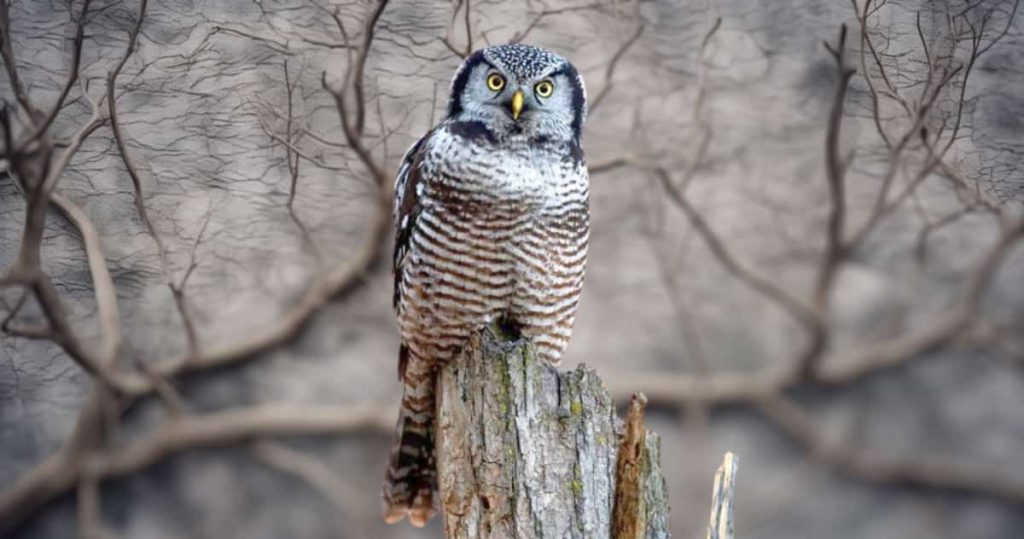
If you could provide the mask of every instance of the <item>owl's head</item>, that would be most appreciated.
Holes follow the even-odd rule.
[[[520,44],[508,44],[481,49],[466,58],[453,79],[448,109],[449,118],[481,122],[494,133],[505,135],[523,135],[530,139],[543,138],[556,141],[579,141],[586,113],[586,96],[582,78],[572,64],[560,56],[544,49]]]

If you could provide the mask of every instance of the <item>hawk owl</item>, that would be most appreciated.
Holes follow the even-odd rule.
[[[581,75],[565,58],[538,47],[510,44],[481,49],[466,58],[452,81],[446,117],[408,150],[399,169],[395,189],[394,303],[400,331],[398,373],[405,390],[383,491],[386,520],[390,523],[406,518],[420,527],[432,516],[436,477],[433,434],[436,368],[458,353],[476,329],[496,321],[533,341],[539,358],[557,364],[567,345],[579,302],[589,235],[589,179],[580,142],[586,111],[586,95]]]

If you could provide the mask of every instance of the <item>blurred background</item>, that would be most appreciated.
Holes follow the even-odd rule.
[[[0,291],[4,320],[0,354],[0,535],[13,537],[250,538],[440,538],[437,518],[425,531],[381,522],[379,496],[400,390],[395,374],[398,340],[391,307],[389,188],[404,150],[443,116],[450,77],[469,50],[516,40],[553,49],[572,60],[586,80],[591,108],[583,140],[592,181],[592,240],[581,312],[563,368],[584,362],[597,368],[620,403],[634,390],[651,397],[648,426],[660,433],[674,537],[704,537],[712,475],[726,449],[739,455],[736,536],[865,538],[1020,537],[1024,526],[1024,60],[1024,19],[1015,0],[924,1],[439,1],[227,0],[111,1],[5,0],[2,7],[4,146],[0,184]]]

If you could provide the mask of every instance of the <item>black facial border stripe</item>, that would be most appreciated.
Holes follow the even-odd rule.
[[[574,115],[572,123],[572,128],[575,137],[578,141],[581,136],[583,123],[585,115],[585,98],[581,80],[578,71],[572,65],[567,62],[563,62],[560,67],[550,72],[546,77],[553,78],[558,75],[566,75],[572,82],[572,106]]]
[[[492,70],[501,71],[483,56],[484,49],[480,49],[469,56],[463,63],[452,84],[448,110],[448,116],[449,118],[463,111],[462,102],[462,95],[468,83],[469,78],[476,66],[482,63],[488,65]]]

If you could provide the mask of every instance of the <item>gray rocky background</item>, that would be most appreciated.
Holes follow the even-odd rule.
[[[689,186],[688,197],[740,259],[792,293],[807,296],[822,249],[828,205],[823,142],[837,74],[823,41],[835,42],[841,23],[849,25],[849,65],[859,68],[850,85],[841,141],[842,153],[856,151],[847,181],[853,224],[864,217],[888,162],[872,119],[870,94],[860,71],[860,28],[848,1],[480,2],[469,4],[473,48],[516,38],[562,52],[582,70],[592,99],[608,90],[588,121],[584,145],[592,173],[592,244],[582,309],[564,367],[586,361],[618,388],[644,391],[642,374],[774,374],[789,368],[804,336],[784,311],[726,272],[668,197],[651,165],[684,174],[707,127],[713,134]],[[180,279],[195,247],[197,265],[184,291],[203,351],[261,335],[298,301],[318,267],[287,209],[290,178],[280,137],[286,132],[284,63],[295,82],[295,145],[303,152],[295,207],[323,252],[324,266],[340,266],[357,248],[373,212],[374,182],[344,142],[335,106],[320,77],[339,87],[351,57],[332,11],[356,44],[372,6],[364,2],[240,0],[170,0],[149,5],[138,46],[118,80],[120,120],[144,184],[150,216],[167,246],[171,270]],[[987,290],[973,330],[872,376],[825,387],[807,383],[789,392],[828,443],[865,451],[881,459],[933,456],[998,476],[1015,490],[946,488],[890,478],[879,483],[812,453],[753,405],[691,406],[652,399],[649,426],[660,433],[676,538],[703,537],[714,470],[726,449],[739,455],[737,537],[936,538],[1024,536],[1024,248],[1010,249]],[[289,446],[324,463],[344,496],[339,507],[292,474],[265,464],[247,444],[186,451],[102,486],[102,518],[113,534],[130,538],[440,537],[437,520],[425,530],[382,524],[377,496],[391,439],[388,427],[285,441]],[[172,381],[190,415],[266,403],[396,406],[399,396],[390,273],[381,266],[357,290],[319,308],[293,340],[232,366]],[[935,173],[867,238],[839,271],[826,320],[835,330],[826,359],[923,327],[946,312],[976,261],[998,236],[994,219],[983,210],[969,213],[934,231],[921,258],[914,251],[921,227],[961,207],[948,182]],[[922,37],[935,57],[952,54],[962,66],[965,44],[951,45],[946,15],[992,13],[983,42],[1007,31],[974,65],[965,91],[964,125],[946,160],[1012,215],[1024,196],[1024,16],[1009,2],[889,1],[869,21],[895,82],[913,97],[923,72]],[[134,210],[131,184],[105,125],[84,143],[57,190],[83,207],[99,229],[118,295],[127,366],[184,353],[183,325],[162,276],[155,246]],[[463,5],[395,0],[380,18],[367,66],[367,143],[377,161],[393,173],[404,150],[442,114],[448,83],[467,44]],[[9,488],[68,438],[92,380],[54,344],[4,335],[0,341],[0,487]],[[35,101],[51,104],[65,78],[74,29],[65,0],[8,0],[18,70]],[[94,1],[87,21],[81,77],[53,130],[67,138],[89,115],[83,91],[98,99],[137,15],[137,2]],[[95,341],[100,332],[85,255],[76,231],[55,214],[44,237],[44,262],[83,341]],[[7,174],[0,178],[0,268],[16,257],[26,205],[20,191]],[[77,533],[73,494],[38,508],[13,537],[68,537]],[[128,412],[113,446],[144,436],[168,419],[160,399],[148,398]],[[955,111],[958,89],[941,95],[934,120]],[[903,183],[924,154],[918,147],[897,181]],[[892,106],[882,111],[890,129],[903,128]],[[38,307],[29,304],[21,317],[40,321]],[[720,16],[721,24],[701,53],[701,42]],[[11,84],[2,78],[0,96],[12,103]],[[9,305],[18,293],[2,290]]]

